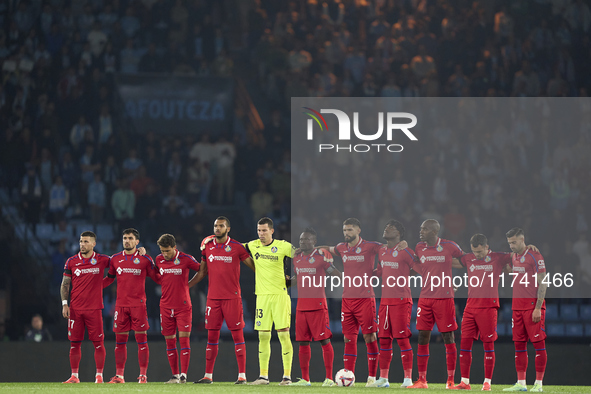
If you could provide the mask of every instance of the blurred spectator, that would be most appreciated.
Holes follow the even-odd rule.
[[[99,223],[103,220],[107,197],[105,184],[102,182],[100,172],[94,172],[94,178],[92,182],[88,185],[88,205],[90,209],[90,216],[92,223]]]
[[[233,144],[224,137],[222,136],[218,142],[214,146],[216,157],[216,179],[217,183],[216,196],[216,204],[229,204],[233,202],[234,188],[234,161],[236,157],[236,150]]]
[[[27,164],[27,172],[22,181],[20,192],[21,196],[21,205],[26,222],[29,223],[35,224],[39,222],[41,206],[42,204],[42,184],[36,172],[35,167],[31,164]]]
[[[69,203],[69,192],[63,183],[63,178],[59,175],[55,177],[55,181],[51,187],[49,193],[49,203],[48,201],[49,212],[52,216],[51,218],[53,222],[58,222],[62,218]]]
[[[261,218],[261,217],[268,216],[272,210],[273,206],[273,195],[268,192],[266,185],[263,181],[259,181],[258,190],[251,197],[250,202],[250,206],[253,213],[253,218],[255,221]]]
[[[198,159],[192,161],[192,165],[187,168],[187,194],[188,192],[190,202],[196,202],[207,203],[208,197],[209,170],[200,163]],[[219,198],[216,203],[221,205],[221,201]]]
[[[52,341],[52,337],[48,330],[43,327],[43,318],[38,313],[32,317],[31,324],[31,329],[26,333],[25,340],[29,342],[33,342]]]
[[[130,179],[135,178],[139,169],[143,163],[141,159],[137,155],[137,150],[133,148],[129,150],[128,156],[123,162],[122,168],[126,176]]]
[[[130,224],[134,218],[135,206],[136,202],[134,193],[128,188],[128,180],[122,179],[118,181],[118,188],[113,192],[111,200],[111,207],[113,211],[114,217],[117,222],[119,229],[131,227]]]
[[[72,128],[70,134],[70,142],[74,149],[79,150],[81,149],[81,145],[84,141],[85,137],[88,132],[92,133],[93,131],[91,125],[87,124],[85,115],[80,115],[78,122]]]

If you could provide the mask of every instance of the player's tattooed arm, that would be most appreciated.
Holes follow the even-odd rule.
[[[255,267],[254,262],[252,258],[253,257],[249,257],[243,261],[244,264],[254,272],[255,272]]]
[[[71,284],[71,278],[67,276],[64,276],[62,282],[60,290],[61,298],[63,306],[62,307],[62,314],[64,318],[69,318],[70,314],[69,305],[68,307],[67,300],[68,301]],[[66,302],[64,305],[63,301],[67,301]]]
[[[537,294],[537,301],[532,315],[532,319],[535,324],[541,320],[541,309],[544,301],[547,288],[547,284],[544,283],[544,279],[546,275],[545,273],[538,273],[537,276],[538,289]]]

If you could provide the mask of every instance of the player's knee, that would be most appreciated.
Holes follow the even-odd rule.
[[[324,346],[330,343],[330,339],[326,339],[321,341],[320,340],[320,344],[323,346]]]
[[[309,346],[310,344],[310,342],[308,341],[300,341],[299,344],[301,346]]]
[[[444,344],[453,344],[455,341],[454,333],[452,332],[445,332],[447,333],[442,333],[442,337],[444,342]]]
[[[364,339],[366,343],[371,343],[375,341],[376,341],[377,338],[375,333],[371,333],[369,334],[364,334]]]
[[[418,341],[420,345],[425,345],[429,343],[431,335],[431,332],[429,331],[419,331]]]

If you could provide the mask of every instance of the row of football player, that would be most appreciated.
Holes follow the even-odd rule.
[[[262,374],[254,384],[268,384],[268,372],[270,331],[273,321],[279,332],[285,369],[282,384],[291,384],[291,343],[289,339],[289,302],[277,302],[276,296],[287,296],[281,261],[293,256],[290,244],[272,239],[273,227],[271,219],[263,218],[258,224],[259,239],[245,245],[248,255],[239,250],[242,245],[228,238],[229,221],[221,216],[214,224],[215,235],[204,239],[203,246],[202,270],[194,259],[177,251],[170,241],[171,235],[163,235],[159,241],[162,254],[155,259],[158,271],[152,274],[163,287],[161,314],[163,332],[167,337],[167,348],[173,376],[170,382],[185,381],[189,358],[181,357],[181,375],[177,377],[176,335],[167,335],[169,327],[179,328],[182,356],[190,355],[188,339],[190,320],[184,322],[178,308],[166,308],[174,297],[168,297],[162,276],[183,272],[181,262],[186,256],[199,271],[186,287],[186,297],[181,308],[191,308],[187,288],[202,279],[210,264],[210,292],[206,309],[206,323],[209,333],[205,376],[200,382],[211,382],[222,314],[229,327],[241,327],[233,331],[240,374],[244,374],[243,362],[242,309],[231,304],[239,302],[239,262],[243,261],[256,272],[257,304],[255,328],[260,332],[259,360]],[[417,311],[417,327],[419,331],[418,367],[419,379],[411,385],[412,349],[408,341],[411,304],[410,289],[391,289],[408,293],[383,297],[380,309],[380,349],[378,353],[376,335],[378,322],[375,318],[375,301],[371,288],[344,288],[342,317],[345,340],[345,367],[353,371],[357,354],[356,341],[357,331],[361,328],[368,348],[369,386],[389,385],[387,379],[393,339],[401,346],[405,379],[404,386],[425,387],[430,334],[433,324],[437,323],[447,349],[448,387],[454,387],[456,355],[453,333],[457,328],[452,289],[423,290]],[[475,235],[471,241],[473,253],[465,255],[456,243],[438,238],[439,224],[431,219],[421,225],[421,241],[414,251],[399,244],[404,237],[404,227],[397,221],[389,222],[384,232],[387,245],[363,240],[360,236],[360,222],[356,219],[347,219],[342,226],[346,242],[326,249],[343,257],[345,275],[372,273],[376,254],[380,255],[380,266],[389,276],[408,275],[413,268],[423,275],[451,272],[452,265],[481,262],[485,270],[503,268],[510,260],[516,271],[527,274],[532,267],[543,272],[543,259],[537,253],[526,249],[522,230],[514,229],[507,234],[514,256],[489,252],[485,236]],[[532,340],[540,357],[536,357],[537,378],[534,389],[540,389],[545,366],[543,316],[545,288],[541,285],[535,294],[521,294],[514,302],[514,339],[516,343],[516,365],[519,381],[512,389],[525,385],[526,340]],[[480,333],[485,344],[487,371],[484,388],[490,387],[494,362],[494,342],[498,299],[471,297],[463,319],[463,335],[461,351],[462,381],[457,387],[461,388],[469,385],[470,354],[473,340]],[[333,351],[331,346],[325,297],[323,290],[316,302],[312,299],[299,299],[296,317],[296,338],[300,343],[300,361],[303,379],[296,384],[309,384],[309,340],[321,340],[327,375],[326,384],[331,385]],[[330,253],[315,247],[316,233],[308,228],[300,237],[300,252],[293,261],[296,268],[304,262],[309,274],[311,266],[322,262],[325,271],[318,269],[318,274],[340,274],[332,264]],[[120,283],[128,267],[115,267],[117,263],[141,260],[133,244],[139,243],[139,234],[135,234],[132,243],[124,241],[124,250],[117,261],[112,260],[109,276],[114,277],[116,272]],[[118,333],[116,356],[120,346],[124,347],[131,326],[129,321],[121,322],[121,313],[131,314],[118,302],[114,328]],[[234,297],[211,293],[217,277],[222,278],[224,273],[232,272],[233,281],[224,281],[224,286],[235,283]],[[72,258],[91,259],[92,249],[83,245],[84,235],[81,239],[81,254]],[[145,332],[135,330],[138,343],[143,344]],[[71,273],[67,262],[64,282],[67,287]],[[118,365],[115,380],[122,379],[123,366]],[[139,380],[146,380],[147,358]],[[75,345],[74,339],[70,359],[76,362]],[[380,379],[376,380],[378,354],[380,361]],[[73,363],[73,374],[77,374],[77,364]],[[224,268],[213,274],[217,265]],[[62,292],[62,299],[67,300],[67,292]],[[100,354],[100,342],[94,346]],[[303,274],[297,281],[301,287]],[[139,328],[147,327],[147,320]],[[69,328],[76,325],[70,321]]]

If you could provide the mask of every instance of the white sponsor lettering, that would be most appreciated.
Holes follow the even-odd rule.
[[[514,266],[513,269],[514,272],[519,272],[524,273],[526,272],[526,268],[524,267],[518,266]]]
[[[211,262],[216,261],[220,261],[224,263],[232,263],[232,256],[230,256],[210,255],[208,259]]]
[[[120,275],[124,274],[141,275],[141,269],[135,268],[128,268],[118,267],[117,269],[117,273]]]
[[[166,274],[182,275],[183,271],[181,268],[161,268],[160,271],[161,275]]]
[[[356,255],[350,256],[344,255],[342,258],[343,262],[352,261],[362,262],[366,260],[365,259],[363,255]]]
[[[429,256],[422,255],[420,259],[421,263],[430,262],[440,263],[444,263],[445,261],[445,256],[441,255]]]
[[[480,265],[473,264],[470,266],[470,270],[471,272],[483,270],[488,272],[493,271],[493,266],[492,264]]]
[[[316,274],[316,268],[296,268],[296,272],[298,275],[301,274],[312,274],[312,275]]]
[[[79,276],[83,274],[100,274],[101,272],[100,268],[98,267],[94,267],[92,268],[77,269],[74,271],[74,275]]]
[[[399,267],[399,266],[398,262],[385,261],[381,261],[382,268],[383,267],[390,267],[394,269],[398,269]]]

